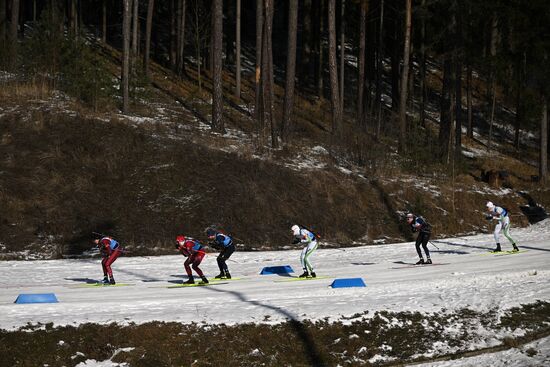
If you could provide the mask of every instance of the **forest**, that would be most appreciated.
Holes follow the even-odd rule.
[[[523,129],[540,130],[540,178],[547,177],[547,124],[547,107],[550,72],[547,66],[550,46],[550,10],[546,1],[403,0],[351,0],[257,1],[225,0],[108,1],[80,0],[69,1],[1,0],[0,5],[0,40],[2,44],[2,64],[12,69],[25,69],[26,78],[47,78],[50,83],[71,83],[71,77],[64,76],[93,66],[93,51],[83,49],[92,42],[107,43],[121,50],[120,90],[122,111],[129,112],[135,79],[147,77],[151,59],[170,68],[179,79],[188,77],[187,68],[195,68],[199,77],[204,73],[213,80],[211,129],[224,132],[222,70],[227,70],[234,78],[233,95],[239,100],[243,73],[243,54],[255,63],[253,76],[255,84],[255,104],[253,113],[260,143],[275,148],[293,139],[295,128],[292,124],[294,91],[329,100],[332,111],[330,132],[334,146],[349,150],[349,137],[360,130],[378,139],[385,134],[397,138],[399,154],[408,154],[415,144],[407,138],[412,128],[426,125],[428,69],[435,64],[441,70],[438,113],[439,130],[436,138],[437,158],[447,164],[460,157],[462,130],[472,138],[474,126],[481,125],[487,129],[489,150],[493,133],[496,104],[504,104],[515,110],[514,145],[521,153],[520,134]],[[274,98],[274,83],[284,85],[284,95],[280,104]],[[481,92],[483,103],[476,112],[472,104],[474,90]],[[101,70],[91,70],[97,88],[101,89]],[[382,99],[384,78],[390,87],[388,104]],[[87,89],[91,86],[66,85],[67,89]],[[65,36],[75,38],[70,47]],[[483,91],[473,84],[482,81]]]
[[[33,136],[5,113],[2,128],[10,175],[4,177],[5,233],[27,233],[27,240],[55,232],[54,241],[77,242],[92,230],[118,231],[138,242],[169,238],[184,220],[195,231],[210,222],[233,223],[247,242],[262,243],[285,239],[280,230],[290,218],[309,223],[342,244],[367,236],[371,242],[381,236],[408,239],[398,216],[403,210],[418,210],[429,216],[435,209],[461,216],[466,222],[436,215],[433,220],[441,233],[463,233],[484,227],[475,214],[482,196],[471,183],[515,180],[508,188],[542,190],[529,204],[544,200],[548,177],[548,123],[550,27],[550,7],[545,0],[522,1],[422,0],[256,0],[114,0],[0,0],[0,96],[6,105],[13,103],[39,120],[53,119],[40,142],[22,143]],[[185,111],[172,119],[166,133],[186,137],[186,124],[199,122],[209,133],[206,151],[193,140],[193,147],[164,154],[140,131],[128,130],[115,123],[125,116],[132,121],[145,114],[157,127],[161,125],[154,99],[160,94]],[[247,158],[266,157],[283,166],[301,167],[299,148],[317,145],[331,168],[360,172],[351,192],[344,180],[330,173],[306,174],[305,180]],[[77,124],[70,115],[58,121],[24,105],[47,99],[42,91],[57,97],[56,90],[79,104]],[[193,214],[177,213],[169,201],[208,196],[203,185],[216,185],[217,170],[232,177]],[[163,189],[145,167],[171,161],[174,155],[184,159],[175,165],[195,181],[182,190],[172,171],[161,177],[169,182]],[[403,186],[391,182],[402,173],[414,175],[405,182],[420,182],[431,177],[448,181],[432,182],[445,192],[437,204],[412,183],[404,196],[392,198]],[[230,143],[219,139],[234,136],[237,130],[250,137],[251,147],[237,149],[238,160],[207,149],[217,145],[223,151]],[[97,178],[104,169],[118,184],[100,188]],[[88,125],[83,110],[107,120],[115,122]],[[158,188],[147,197],[150,207],[138,205],[144,194],[137,186]],[[115,203],[102,214],[93,209],[102,199]],[[31,166],[44,173],[42,183],[31,178]],[[221,199],[231,201],[222,209],[206,208]],[[261,218],[266,232],[253,230],[254,218]],[[11,224],[23,217],[28,226],[24,230]],[[461,197],[469,185],[476,198]],[[523,197],[518,197],[506,205],[519,205]],[[53,222],[45,219],[44,213],[55,213]],[[248,203],[260,201],[269,211]],[[121,213],[134,213],[135,218],[121,218]],[[155,211],[171,219],[155,219]],[[471,158],[483,150],[484,159]],[[509,165],[509,156],[520,163]],[[359,181],[368,176],[368,187]],[[60,184],[61,177],[75,177]],[[307,202],[297,205],[296,196]]]

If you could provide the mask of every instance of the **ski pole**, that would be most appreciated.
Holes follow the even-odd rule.
[[[433,245],[435,248],[439,250],[439,247],[438,247],[431,241],[428,242]]]

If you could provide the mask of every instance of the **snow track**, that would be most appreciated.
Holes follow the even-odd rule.
[[[0,263],[0,328],[12,330],[30,323],[52,323],[56,325],[76,325],[87,322],[104,323],[115,322],[123,324],[133,322],[162,321],[220,323],[279,322],[290,318],[315,320],[326,318],[343,321],[342,317],[380,310],[434,312],[467,308],[474,310],[501,312],[509,308],[541,300],[550,302],[550,219],[527,228],[511,230],[525,252],[511,255],[496,255],[486,254],[493,246],[491,234],[434,241],[440,250],[430,245],[433,260],[444,265],[393,269],[416,260],[414,244],[410,243],[340,249],[318,249],[311,258],[318,275],[329,277],[315,281],[293,282],[274,282],[283,278],[277,275],[258,275],[263,266],[290,265],[300,274],[299,250],[276,252],[236,252],[228,263],[232,274],[242,279],[215,286],[186,288],[166,288],[185,279],[182,256],[118,258],[113,267],[116,281],[133,285],[120,287],[81,287],[85,283],[102,278],[101,267],[98,259],[36,261],[10,261]],[[41,293],[54,292],[60,302],[56,304],[19,305],[13,303],[19,293]],[[362,277],[368,287],[331,289],[333,278]],[[204,259],[202,267],[208,278],[218,273],[214,253]],[[503,249],[511,247],[504,242]]]

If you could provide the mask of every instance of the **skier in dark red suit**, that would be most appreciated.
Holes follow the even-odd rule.
[[[185,269],[188,276],[188,280],[183,284],[194,284],[194,278],[192,274],[191,267],[198,274],[201,279],[200,284],[208,284],[209,282],[203,273],[199,266],[205,256],[205,252],[202,245],[197,240],[180,235],[176,237],[176,248],[187,258],[184,264]]]
[[[122,254],[122,250],[119,242],[110,237],[103,237],[94,240],[94,243],[98,246],[99,250],[103,257],[102,261],[102,265],[104,277],[102,282],[105,284],[110,284],[114,286],[115,282],[112,271],[111,266],[118,257]]]

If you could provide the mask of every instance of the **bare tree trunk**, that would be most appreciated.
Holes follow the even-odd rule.
[[[69,31],[72,36],[76,36],[77,30],[77,12],[76,7],[77,9],[77,3],[76,5],[77,0],[69,0],[70,4],[68,5],[69,17]]]
[[[4,44],[2,43],[6,40],[7,28],[7,19],[6,0],[0,0],[0,44]]]
[[[236,37],[235,46],[236,80],[235,97],[240,100],[241,92],[241,0],[236,0]]]
[[[399,13],[396,8],[393,11],[394,15],[392,32],[394,36],[393,42],[391,42],[391,90],[392,110],[395,114],[399,114],[399,102],[400,98],[399,94],[400,70],[400,61],[401,55],[399,47],[401,39],[400,19],[398,19]]]
[[[179,5],[178,30],[178,43],[177,50],[178,48],[177,61],[177,72],[179,76],[187,75],[186,71],[185,62],[185,35],[187,2],[186,0],[179,0],[178,7]]]
[[[383,70],[383,41],[384,19],[384,0],[381,0],[380,5],[380,9],[379,30],[378,39],[377,62],[376,85],[377,121],[376,132],[375,134],[376,140],[379,140],[381,130],[382,108],[382,88],[381,81]]]
[[[489,134],[488,142],[487,146],[487,150],[490,151],[492,146],[493,125],[494,119],[495,110],[496,102],[496,83],[494,78],[493,77],[492,87],[491,85],[492,94],[491,113],[490,113]]]
[[[301,66],[300,64],[301,72],[298,74],[306,81],[310,75],[311,55],[311,45],[312,23],[311,16],[312,4],[312,0],[303,0],[303,22],[301,34],[302,38],[302,49]]]
[[[487,148],[489,151],[491,147],[493,121],[496,98],[496,77],[493,68],[495,61],[497,47],[498,29],[498,18],[495,12],[492,17],[491,26],[490,51],[491,59],[489,65],[490,69],[489,74],[489,78],[490,82],[486,85],[490,86],[488,95],[490,98],[492,104],[491,107],[491,114],[490,127],[489,140]]]
[[[176,73],[177,59],[176,61],[177,55],[177,33],[176,26],[177,18],[175,0],[170,0],[169,4],[170,10],[169,19],[170,31],[169,46],[170,44],[169,53],[169,57],[170,69]]]
[[[541,118],[540,139],[540,153],[539,174],[541,181],[545,186],[548,181],[548,101],[547,97],[543,93],[542,98],[542,114]]]
[[[132,0],[123,0],[123,43],[122,66],[122,70],[121,85],[123,104],[122,111],[126,115],[129,111],[129,75],[130,53],[130,37],[131,15],[131,4]]]
[[[201,50],[202,44],[199,32],[199,26],[200,22],[199,17],[198,2],[195,2],[194,10],[195,14],[195,30],[194,34],[195,38],[196,62],[197,66],[197,74],[199,93],[200,94],[202,90],[202,80],[201,65],[202,67]]]
[[[180,67],[181,59],[181,49],[182,41],[181,37],[182,35],[181,31],[182,25],[182,19],[181,15],[183,10],[182,0],[175,0],[175,7],[176,29],[176,42],[175,46],[176,52],[175,58],[176,60],[175,73],[179,76],[181,71]]]
[[[445,55],[443,62],[443,82],[440,100],[440,126],[438,143],[441,149],[440,156],[443,162],[448,162],[449,152],[449,147],[451,136],[451,126],[452,122],[451,117],[451,100],[452,78],[452,61],[449,55]]]
[[[404,42],[403,61],[403,68],[401,82],[401,86],[399,108],[399,123],[400,129],[399,136],[398,149],[399,153],[406,153],[406,132],[407,124],[406,115],[407,89],[409,73],[410,45],[411,28],[412,8],[412,0],[405,0],[406,10]]]
[[[419,78],[420,100],[420,124],[423,128],[426,126],[425,121],[426,87],[425,85],[426,73],[426,16],[424,13],[426,10],[426,0],[422,0],[421,5],[422,13],[420,21],[421,21],[420,38],[421,45],[420,46],[420,73]]]
[[[276,127],[276,123],[273,117],[273,69],[272,46],[272,40],[273,8],[273,0],[264,0],[265,17],[262,46],[262,94],[264,118],[271,131],[271,142],[274,149],[278,148],[278,130]]]
[[[467,97],[467,135],[469,138],[473,138],[473,112],[472,107],[473,109],[472,102],[472,67],[469,61],[468,63],[467,68],[467,77],[466,81],[467,85],[466,87]]]
[[[134,59],[137,58],[138,52],[138,44],[139,40],[138,36],[139,22],[139,0],[133,0],[133,4],[132,27],[132,46],[131,44],[132,52],[132,64],[135,62]]]
[[[343,112],[344,108],[344,86],[345,64],[345,0],[341,0],[341,15],[340,38],[340,81],[339,79],[340,85],[340,106]]]
[[[320,98],[323,98],[324,94],[323,92],[324,88],[323,83],[323,74],[324,69],[323,60],[324,51],[323,50],[323,42],[324,12],[324,6],[325,0],[319,0],[319,19],[318,40],[317,44],[318,52],[317,83],[317,93]]]
[[[342,128],[342,111],[340,103],[340,97],[338,80],[336,54],[336,39],[335,14],[336,0],[329,0],[328,5],[328,21],[329,43],[329,68],[331,92],[332,116],[332,131],[334,135],[340,135]]]
[[[293,103],[295,83],[296,51],[297,45],[297,34],[298,12],[298,0],[289,0],[288,31],[288,38],[287,42],[288,46],[287,51],[286,74],[285,91],[283,113],[283,119],[281,125],[281,136],[284,142],[288,141],[291,125],[291,119],[293,107]]]
[[[357,125],[361,127],[365,127],[364,121],[363,106],[364,100],[365,78],[365,63],[366,31],[366,18],[367,14],[368,0],[361,0],[360,7],[360,20],[359,43],[358,68],[358,76],[357,99]]]
[[[515,124],[514,145],[516,150],[519,151],[520,147],[520,136],[521,122],[523,118],[524,108],[523,109],[522,93],[524,86],[524,66],[526,61],[525,58],[526,55],[524,50],[518,59],[517,66],[517,79],[516,102],[516,111]]]
[[[145,42],[144,61],[144,65],[145,73],[148,79],[151,77],[149,64],[150,60],[150,48],[151,40],[152,22],[154,10],[154,0],[149,0],[147,10],[146,29]]]
[[[20,4],[20,0],[12,0],[11,11],[10,28],[9,35],[11,44],[13,48],[12,52],[14,52],[13,57],[15,57],[16,53],[15,47],[16,47],[18,35],[19,18]]]
[[[261,76],[262,56],[262,36],[264,19],[263,12],[263,0],[256,0],[256,60],[255,83],[255,119],[258,123],[259,128],[262,129],[263,123],[263,119],[261,95],[261,82],[262,74]]]
[[[454,16],[456,25],[454,59],[455,57],[455,120],[456,124],[455,128],[455,158],[460,158],[462,149],[462,73],[463,69],[461,52],[463,48],[462,41],[462,16],[461,18],[462,11],[461,0],[455,0],[455,14]]]
[[[223,0],[213,0],[212,3],[212,54],[211,54],[213,66],[213,92],[212,115],[212,130],[225,133],[223,117],[223,101],[222,78],[222,52],[223,22]]]
[[[105,45],[106,44],[107,36],[107,0],[102,0],[102,19],[101,23],[102,27],[102,41]],[[155,0],[151,0],[149,1],[153,1]]]

